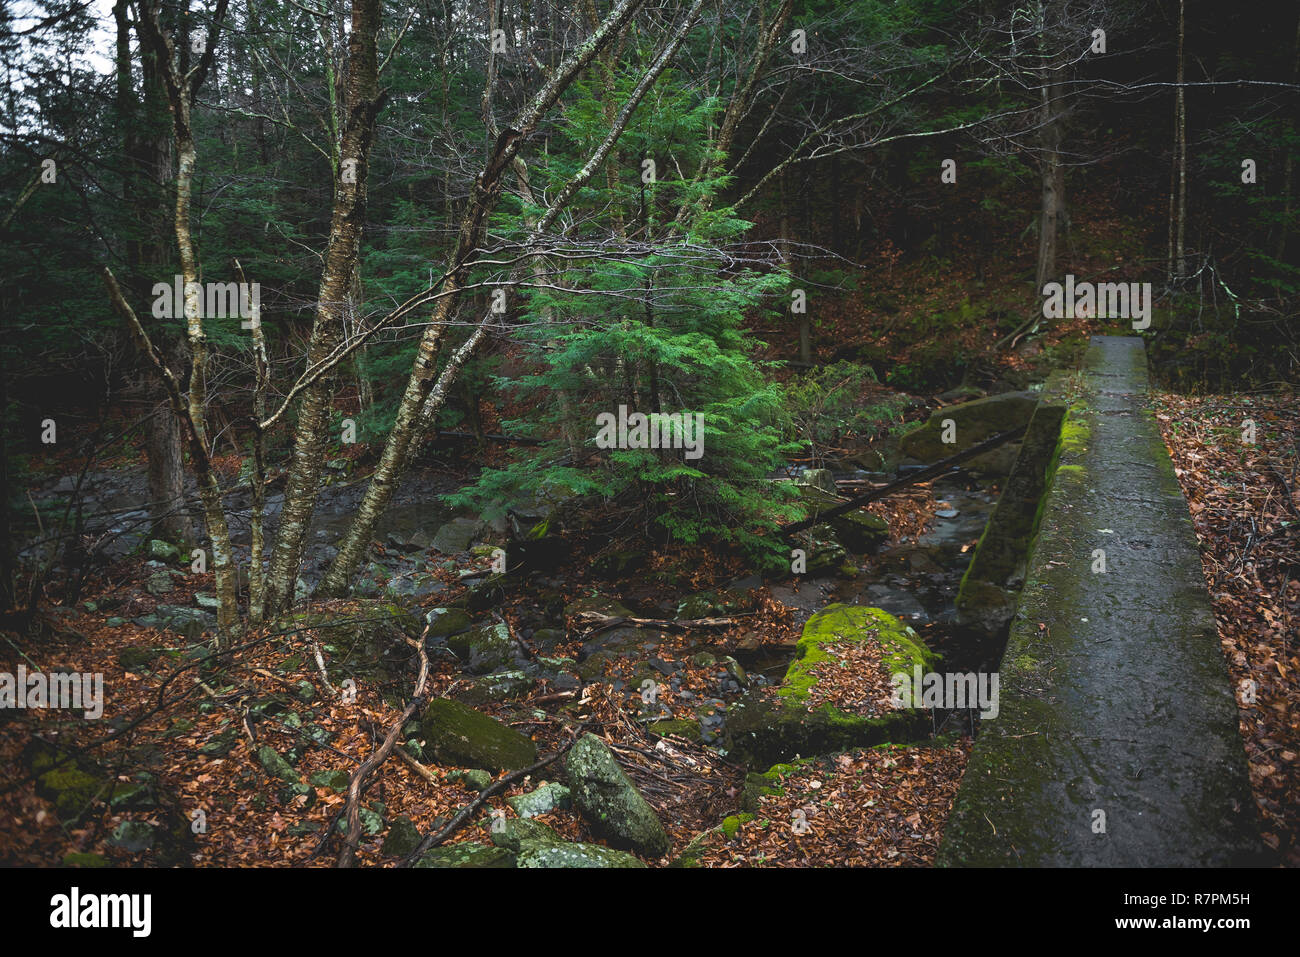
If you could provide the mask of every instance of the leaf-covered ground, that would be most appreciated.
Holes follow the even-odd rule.
[[[1251,782],[1260,814],[1263,840],[1290,867],[1300,864],[1300,626],[1300,403],[1294,393],[1271,396],[1210,396],[1195,398],[1162,393],[1156,397],[1157,417],[1188,502],[1201,547],[1202,566],[1213,603],[1220,639],[1234,681]]]

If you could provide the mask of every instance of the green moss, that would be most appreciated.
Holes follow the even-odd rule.
[[[740,814],[729,816],[719,825],[719,829],[724,836],[729,840],[734,840],[739,832],[740,827],[744,824],[754,820],[755,815],[749,812],[745,812]]]
[[[926,669],[936,657],[921,642],[915,631],[890,614],[878,608],[834,604],[810,617],[796,646],[796,657],[789,667],[778,694],[790,704],[804,704],[817,679],[814,673],[817,665],[834,657],[828,649],[832,645],[842,643],[859,643],[875,637],[884,649],[884,661],[893,673],[910,673],[917,664]],[[842,716],[834,707],[828,706],[833,717]]]

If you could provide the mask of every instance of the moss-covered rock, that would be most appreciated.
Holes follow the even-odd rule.
[[[922,462],[931,463],[951,456],[996,434],[1027,425],[1039,400],[1037,395],[1028,391],[1005,393],[941,408],[933,413],[925,424],[903,436],[899,447],[904,454]],[[996,461],[993,450],[969,461],[968,467],[979,469],[986,466],[983,460],[988,459],[990,465]],[[943,443],[944,421],[951,419],[955,428],[955,442]]]
[[[515,645],[505,622],[477,627],[447,639],[447,647],[457,655],[463,669],[472,674],[484,674],[513,661]]]
[[[630,854],[595,844],[522,842],[517,865],[522,868],[644,868],[645,864]]]
[[[468,614],[462,608],[437,608],[427,612],[426,619],[429,626],[428,637],[431,640],[443,639],[466,630],[472,625]]]
[[[874,549],[888,539],[889,525],[885,519],[861,509],[856,509],[846,513],[834,516],[826,521],[836,541],[854,553],[864,553]],[[795,484],[803,502],[810,509],[809,518],[843,504],[847,500],[818,486],[805,484]]]
[[[404,639],[408,636],[419,636],[424,625],[408,608],[391,600],[362,600],[342,609],[300,612],[282,616],[274,625],[278,631],[293,632],[309,629],[326,649],[331,677],[339,681],[349,677],[365,677],[385,680],[413,675],[413,651]]]
[[[440,698],[430,702],[423,715],[422,726],[426,747],[443,763],[469,767],[484,768],[494,771],[523,769],[537,761],[536,743],[521,733],[482,713],[459,702]]]
[[[563,809],[572,807],[571,790],[558,782],[547,782],[531,792],[516,796],[509,797],[505,800],[521,818],[530,818],[542,815],[557,809]]]
[[[400,816],[394,820],[387,833],[381,848],[381,853],[389,856],[404,857],[412,853],[420,842],[421,836],[417,827],[408,817]]]
[[[517,854],[525,842],[535,846],[566,843],[562,837],[547,825],[533,820],[516,818],[509,818],[502,820],[494,820],[489,827],[490,836],[493,844]]]
[[[860,642],[873,638],[881,644],[885,662],[892,672],[910,674],[915,666],[927,672],[935,659],[915,631],[881,609],[837,604],[824,609],[808,620],[796,648],[796,655],[775,695],[749,694],[728,711],[727,736],[730,750],[739,757],[766,765],[798,755],[812,755],[875,745],[883,742],[915,740],[928,734],[931,722],[925,714],[908,708],[870,718],[845,713],[828,703],[809,712],[807,705],[810,692],[817,680],[815,665],[832,658],[828,646],[843,642]]]
[[[488,771],[481,769],[466,769],[450,772],[447,776],[447,780],[454,783],[459,783],[469,791],[480,792],[487,789],[493,783],[493,777]]]
[[[665,719],[648,724],[647,730],[659,736],[676,735],[694,741],[699,741],[701,737],[701,726],[697,720],[687,719]]]
[[[604,743],[593,735],[585,734],[571,749],[566,759],[566,771],[575,806],[592,827],[594,832],[616,846],[630,849],[650,857],[661,857],[670,849],[670,840],[653,809],[636,789]]]
[[[418,868],[511,868],[515,866],[515,855],[505,848],[478,843],[468,842],[459,844],[434,848],[424,854],[414,866]]]

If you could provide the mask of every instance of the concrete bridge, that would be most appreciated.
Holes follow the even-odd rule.
[[[1044,392],[1038,432],[1060,426],[1052,465],[1027,476],[1022,466],[1035,433],[1034,422],[1004,496],[1038,485],[1042,500],[1028,522],[1038,528],[1029,556],[1012,575],[1024,578],[1001,666],[1000,714],[982,724],[941,848],[938,863],[948,866],[1217,866],[1261,863],[1261,848],[1234,695],[1207,594],[1188,509],[1146,399],[1149,384],[1143,342],[1137,337],[1099,337],[1092,340],[1081,374],[1057,376]],[[972,574],[998,564],[992,524],[972,563]],[[962,591],[968,599],[989,583],[969,574]]]

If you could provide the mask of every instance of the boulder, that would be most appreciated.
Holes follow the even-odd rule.
[[[497,623],[492,625],[484,625],[452,636],[447,639],[447,647],[458,656],[463,669],[471,674],[481,675],[513,662],[516,646],[506,623]]]
[[[656,858],[665,855],[670,847],[669,837],[652,808],[636,789],[603,741],[588,732],[573,746],[567,756],[565,766],[575,807],[591,825],[594,832],[614,845]]]
[[[644,868],[645,864],[630,854],[599,845],[578,843],[543,843],[526,841],[521,844],[521,851],[517,858],[517,866],[521,868]]]
[[[461,703],[440,697],[428,705],[421,720],[426,746],[440,762],[470,768],[484,768],[490,771],[517,770],[533,765],[537,759],[536,744],[526,736],[494,719]]]
[[[543,784],[535,790],[524,794],[506,798],[507,802],[521,818],[531,818],[545,814],[557,809],[565,809],[572,806],[570,789],[556,782],[549,782]]]
[[[891,671],[910,674],[916,665],[928,671],[935,658],[913,629],[879,608],[834,604],[811,616],[796,647],[796,655],[775,695],[751,691],[728,710],[726,732],[729,751],[742,760],[769,765],[796,755],[826,754],[879,744],[915,740],[930,734],[930,717],[913,709],[890,709],[874,717],[845,713],[828,702],[809,711],[808,700],[817,680],[816,665],[833,657],[826,649],[831,644],[876,639],[883,648],[883,661]]]
[[[424,854],[414,866],[418,868],[510,868],[515,866],[515,856],[507,849],[479,843],[467,842],[448,846],[446,845],[432,849]]]
[[[431,544],[432,548],[446,555],[453,555],[465,552],[482,528],[482,523],[477,519],[460,517],[453,519],[440,527],[435,534]]]
[[[1004,393],[941,408],[933,412],[925,424],[904,435],[900,441],[900,452],[921,462],[932,463],[953,455],[998,433],[1027,425],[1038,403],[1038,394],[1026,391]],[[968,461],[967,466],[972,469],[991,468],[998,464],[997,449]],[[943,422],[950,419],[955,427],[955,442],[943,443]]]

